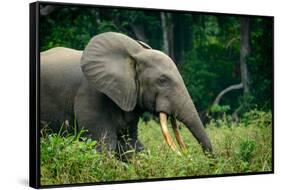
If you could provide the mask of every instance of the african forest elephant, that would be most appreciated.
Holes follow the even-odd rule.
[[[177,119],[183,122],[202,146],[204,152],[212,152],[212,147],[198,114],[181,76],[174,62],[165,54],[160,51],[153,49],[145,43],[137,41],[123,34],[111,32],[107,32],[98,35],[92,38],[83,52],[71,49],[58,47],[41,53],[41,84],[40,88],[41,106],[41,120],[47,121],[55,128],[61,126],[62,122],[73,120],[74,112],[79,127],[84,127],[88,132],[88,134],[92,139],[104,141],[107,150],[111,150],[118,151],[120,147],[126,151],[131,146],[138,151],[142,149],[142,145],[137,138],[137,126],[140,115],[145,111],[147,111],[155,114],[159,114],[161,127],[165,140],[171,148],[179,153],[167,129],[167,116],[171,117],[172,124],[176,139],[182,149],[185,147],[177,127],[176,120]]]

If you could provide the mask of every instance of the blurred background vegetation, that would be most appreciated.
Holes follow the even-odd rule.
[[[44,51],[53,47],[62,46],[82,50],[93,36],[108,31],[114,31],[123,33],[149,44],[152,48],[162,50],[174,60],[178,67],[203,121],[207,122],[211,117],[219,117],[223,113],[232,114],[233,118],[237,119],[245,113],[253,109],[268,111],[272,110],[273,86],[273,18],[269,17],[243,16],[219,14],[208,14],[188,12],[162,12],[154,10],[109,8],[99,7],[48,5],[41,4],[40,11],[40,50]]]

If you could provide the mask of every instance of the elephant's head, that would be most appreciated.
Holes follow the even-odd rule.
[[[206,134],[202,123],[190,96],[186,88],[182,78],[176,66],[170,57],[160,51],[152,49],[146,44],[134,40],[129,37],[119,33],[108,32],[93,37],[85,49],[81,59],[82,69],[87,79],[91,85],[109,97],[124,111],[132,111],[137,106],[148,111],[159,114],[163,134],[170,147],[175,150],[176,148],[167,130],[167,116],[171,116],[176,137],[178,142],[182,148],[185,146],[178,131],[175,118],[183,122],[189,129],[203,148],[204,152],[212,152],[212,147],[209,139]]]

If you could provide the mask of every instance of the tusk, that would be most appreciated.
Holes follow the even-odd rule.
[[[177,152],[177,154],[181,155],[181,154],[177,149],[177,148],[172,139],[168,130],[167,125],[167,115],[165,113],[161,112],[159,113],[160,123],[160,124],[162,132],[163,135],[166,142],[170,147],[173,151]]]
[[[174,133],[177,141],[180,146],[180,148],[184,150],[185,148],[186,150],[186,146],[180,134],[176,119],[173,117],[172,116],[171,120]]]

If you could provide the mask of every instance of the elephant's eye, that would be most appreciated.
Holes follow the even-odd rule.
[[[168,80],[166,77],[162,76],[161,76],[158,81],[161,86],[165,86],[167,84]]]

